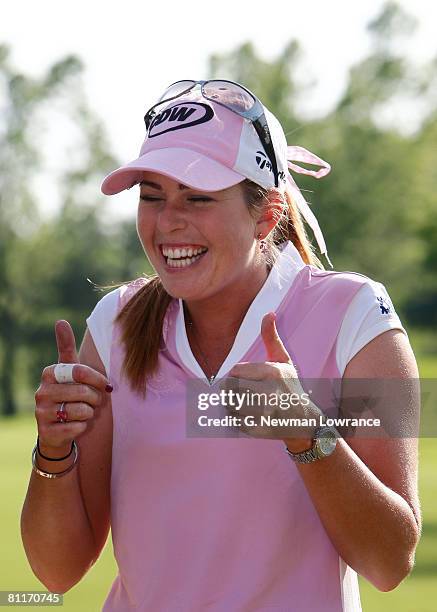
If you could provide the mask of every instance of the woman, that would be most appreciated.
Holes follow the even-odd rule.
[[[417,367],[408,339],[383,286],[359,274],[324,271],[311,249],[300,218],[302,214],[313,229],[322,254],[328,255],[320,229],[287,169],[323,176],[330,166],[300,147],[287,147],[283,130],[274,116],[247,90],[229,81],[183,81],[170,86],[146,116],[147,135],[137,159],[107,176],[101,190],[108,195],[140,184],[137,229],[144,251],[157,273],[153,279],[141,278],[108,293],[93,310],[78,356],[70,324],[62,320],[55,325],[60,364],[46,367],[35,399],[39,442],[33,453],[34,466],[22,515],[22,538],[33,571],[49,590],[64,593],[77,583],[98,558],[111,527],[119,573],[104,604],[104,611],[147,610],[210,611],[325,610],[361,610],[356,573],[361,574],[383,592],[395,588],[411,571],[421,528],[417,483],[417,441],[413,438],[340,437],[333,426],[275,429],[275,424],[261,429],[242,421],[232,428],[200,425],[199,412],[213,414],[199,403],[200,396],[221,415],[239,415],[239,409],[218,391],[224,378],[227,392],[242,381],[248,391],[261,388],[277,397],[285,392],[299,397],[289,411],[297,418],[339,413],[332,386],[311,396],[306,380],[350,380],[417,379]],[[417,410],[417,396],[406,390],[395,399],[399,410],[404,405]],[[318,173],[299,168],[292,160],[320,164]],[[212,401],[215,390],[223,402]]]

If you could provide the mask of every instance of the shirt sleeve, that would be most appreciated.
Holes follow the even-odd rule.
[[[342,377],[349,361],[368,343],[377,336],[390,329],[400,329],[409,337],[396,312],[386,289],[383,284],[369,279],[367,283],[360,288],[349,305],[342,323],[337,340],[336,355],[337,365]]]
[[[86,319],[87,325],[101,360],[105,368],[107,377],[110,375],[110,360],[112,333],[114,319],[117,313],[117,309],[119,297],[124,291],[127,286],[122,286],[106,294],[96,305],[88,318]]]

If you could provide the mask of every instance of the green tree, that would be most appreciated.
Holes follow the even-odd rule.
[[[16,315],[20,305],[20,297],[17,293],[12,271],[16,269],[15,258],[19,252],[19,245],[23,229],[35,228],[39,219],[38,211],[32,189],[32,178],[40,167],[41,155],[32,137],[36,112],[46,101],[56,96],[79,71],[82,67],[76,58],[68,57],[52,66],[41,79],[34,79],[17,72],[10,64],[6,46],[0,46],[0,86],[2,93],[2,106],[4,110],[0,130],[0,282],[1,289],[0,306],[0,339],[2,351],[2,365],[0,371],[0,388],[3,414],[9,415],[15,412],[15,406],[12,388],[13,372],[17,348],[19,344],[22,331]]]
[[[369,55],[351,68],[346,88],[332,112],[317,120],[302,119],[297,112],[301,92],[295,77],[299,59],[298,46],[295,41],[290,42],[285,52],[268,62],[260,58],[251,44],[247,43],[227,54],[210,58],[210,72],[213,76],[238,80],[253,90],[280,119],[289,143],[304,146],[331,162],[332,173],[320,182],[299,175],[296,179],[307,200],[312,204],[325,234],[331,258],[336,269],[356,270],[387,284],[400,313],[429,323],[436,318],[437,294],[435,287],[435,220],[436,216],[435,191],[435,98],[437,78],[437,60],[420,67],[412,67],[407,58],[397,53],[404,38],[414,32],[415,22],[397,3],[389,2],[367,26],[372,45]],[[394,105],[400,102],[412,105],[420,98],[422,105],[428,99],[428,113],[415,134],[406,132],[394,119]]]
[[[11,66],[5,46],[0,48],[0,82],[4,111],[0,128],[0,346],[1,351],[0,388],[1,411],[5,415],[13,415],[17,409],[14,393],[18,353],[23,349],[29,363],[41,361],[53,346],[53,327],[55,319],[67,315],[74,323],[77,319],[77,313],[84,310],[84,289],[81,280],[94,272],[99,273],[106,260],[102,244],[104,236],[96,216],[96,179],[115,163],[108,151],[104,130],[85,102],[80,78],[82,66],[78,59],[71,56],[53,64],[41,78],[31,78],[20,73]],[[57,103],[77,131],[78,160],[69,163],[59,179],[59,194],[62,205],[57,216],[49,222],[43,222],[35,192],[35,179],[45,167],[41,144],[47,111],[50,120]]]

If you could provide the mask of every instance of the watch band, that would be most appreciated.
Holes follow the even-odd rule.
[[[321,458],[316,452],[316,446],[317,440],[313,440],[313,445],[310,449],[297,453],[292,453],[285,445],[285,450],[292,459],[296,462],[301,463],[306,463],[304,464],[310,463],[320,458]]]
[[[330,455],[334,450],[337,440],[336,432],[334,428],[326,426],[321,426],[315,430],[312,447],[310,449],[296,453],[291,452],[285,445],[285,450],[287,453],[295,462],[300,463],[307,464]],[[335,441],[333,448],[329,453],[326,453],[321,450],[319,443],[319,434],[323,431],[327,431],[332,432],[332,436]]]

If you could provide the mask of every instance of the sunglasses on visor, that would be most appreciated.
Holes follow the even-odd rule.
[[[178,98],[192,90],[196,85],[200,86],[203,97],[228,109],[246,119],[250,120],[256,131],[271,165],[275,181],[275,186],[279,187],[277,162],[270,132],[262,104],[254,94],[238,83],[226,80],[182,80],[169,85],[156,104],[149,109],[143,119],[148,131],[156,114],[155,108],[163,103]]]

